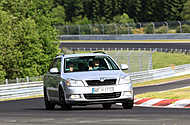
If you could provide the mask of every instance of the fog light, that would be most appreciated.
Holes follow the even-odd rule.
[[[123,96],[131,96],[132,94],[132,92],[130,91],[124,91],[123,94]]]
[[[74,94],[69,97],[72,99],[77,99],[81,98],[81,95],[79,94]]]

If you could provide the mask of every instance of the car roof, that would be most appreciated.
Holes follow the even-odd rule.
[[[66,58],[71,57],[76,57],[89,56],[109,56],[107,54],[99,53],[83,53],[81,54],[72,54],[63,56]]]
[[[72,54],[64,55],[64,58],[76,57],[89,56],[109,56],[107,54],[101,53],[82,53],[80,54]]]

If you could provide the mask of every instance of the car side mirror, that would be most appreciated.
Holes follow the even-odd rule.
[[[59,68],[51,68],[50,71],[51,74],[59,74],[60,73],[58,69]]]
[[[120,66],[122,70],[128,70],[128,65],[126,64],[121,64]]]

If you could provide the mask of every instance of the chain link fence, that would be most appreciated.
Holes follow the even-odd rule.
[[[130,73],[132,72],[136,72],[150,70],[152,69],[152,52],[135,51],[106,51],[106,53],[110,55],[119,65],[122,64],[127,64],[129,68],[126,72]]]
[[[64,53],[69,54],[74,53],[78,53],[85,52],[83,53],[94,52],[104,52],[112,57],[119,65],[122,64],[127,64],[129,68],[126,72],[128,73],[135,72],[150,70],[152,69],[152,57],[153,51],[139,50],[137,48],[133,50],[126,49],[110,48],[68,48],[70,49],[63,48],[65,49]]]
[[[119,65],[122,64],[127,64],[129,67],[130,68],[126,71],[127,73],[136,72],[150,70],[152,69],[152,52],[150,51],[148,52],[144,51],[136,51],[118,50],[106,50],[104,52],[110,55]],[[38,81],[42,81],[43,80],[43,76],[38,76],[36,77],[31,77],[21,78],[11,79],[7,79],[3,81],[0,81],[0,85],[5,84],[21,83],[26,83]],[[76,51],[70,50],[66,50],[71,52],[68,53],[75,53],[92,52],[94,51],[84,50],[86,51],[78,50],[74,50]],[[97,49],[96,51],[98,51]]]
[[[60,35],[99,35],[97,34],[105,35],[103,34],[107,35],[107,34],[111,35],[116,34],[114,35],[121,34],[156,34],[175,33],[190,33],[190,21],[174,21],[172,22],[160,22],[142,23],[135,23],[117,24],[96,24],[78,25],[57,25],[56,27],[59,32]]]
[[[43,76],[37,76],[35,77],[27,77],[23,78],[9,79],[5,79],[4,81],[0,81],[0,85],[7,84],[21,83],[26,83],[38,81],[42,81],[43,80]]]

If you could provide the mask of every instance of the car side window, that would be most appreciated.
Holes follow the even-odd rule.
[[[53,62],[50,67],[50,69],[53,68],[58,68],[58,71],[61,72],[61,58],[56,58]]]

